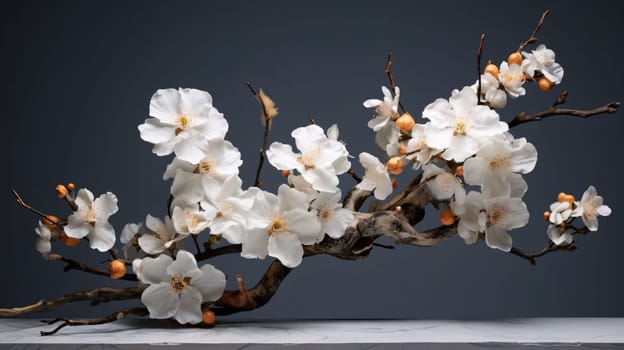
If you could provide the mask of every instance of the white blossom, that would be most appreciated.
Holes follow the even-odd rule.
[[[339,181],[337,176],[348,171],[350,167],[347,148],[341,142],[328,138],[320,126],[313,124],[308,126],[295,129],[291,134],[295,140],[297,148],[302,153],[294,153],[291,146],[278,142],[272,143],[266,152],[267,158],[274,167],[280,170],[289,170],[296,169],[313,188],[322,192],[336,192]],[[337,134],[337,128],[331,132]]]
[[[341,195],[340,191],[335,193],[320,193],[316,199],[312,202],[310,206],[316,213],[321,223],[321,234],[326,234],[332,238],[336,239],[342,237],[347,227],[353,223],[354,217],[353,212],[350,210],[342,208],[342,204],[340,202]]]
[[[376,116],[368,122],[368,126],[376,132],[387,126],[389,121],[399,116],[398,115],[398,109],[400,90],[398,86],[394,88],[394,97],[388,88],[382,85],[383,100],[375,99],[368,99],[362,104],[367,108],[375,108]]]
[[[365,172],[361,182],[356,185],[357,188],[367,191],[374,191],[374,195],[376,199],[383,200],[391,194],[393,189],[391,180],[384,164],[379,161],[376,157],[363,151],[359,156],[359,160],[364,168]]]
[[[573,216],[581,216],[583,222],[590,231],[598,231],[598,216],[608,216],[611,214],[611,210],[609,206],[603,204],[603,197],[598,195],[594,186],[589,186],[587,190],[583,194],[582,198],[579,204],[580,212]]]
[[[321,225],[316,215],[308,211],[309,202],[306,195],[284,184],[279,187],[277,196],[265,191],[258,191],[252,208],[247,214],[247,222],[246,233],[242,241],[242,250],[241,255],[246,258],[258,258],[263,259],[267,255],[277,258],[286,267],[294,268],[302,262],[303,250],[302,244],[307,245],[314,244],[322,239]]]
[[[501,89],[499,80],[490,74],[486,73],[481,75],[481,101],[488,103],[489,106],[496,109],[505,108],[507,101],[507,95],[504,89]],[[471,86],[475,93],[478,91],[479,81]]]
[[[554,243],[559,246],[563,245],[567,245],[573,242],[573,238],[572,234],[576,231],[572,228],[567,228],[550,224],[547,229],[547,234],[550,240]]]
[[[166,216],[163,221],[148,214],[145,221],[145,226],[149,231],[141,235],[138,240],[138,244],[143,251],[149,254],[158,254],[171,247],[176,242],[185,237],[186,236],[177,235],[169,216]]]
[[[210,224],[212,219],[216,216],[217,210],[215,207],[206,203],[202,206],[198,203],[188,203],[178,206],[174,206],[171,219],[176,233],[183,235],[188,235],[190,234],[197,235],[206,229]]]
[[[559,84],[564,76],[564,71],[562,66],[555,61],[555,54],[553,50],[547,48],[545,45],[541,44],[531,53],[526,52],[522,52],[524,59],[522,63],[522,68],[524,72],[528,77],[533,78],[536,72],[539,72],[550,81],[555,84]]]
[[[405,152],[407,156],[405,157],[415,162],[413,167],[416,171],[421,165],[427,165],[433,156],[441,152],[441,150],[435,149],[428,146],[425,140],[425,129],[429,127],[429,123],[426,124],[415,124],[411,131],[411,138],[407,141]]]
[[[153,118],[146,119],[144,124],[139,125],[138,129],[143,140],[154,144],[153,152],[161,157],[175,152],[176,156],[182,160],[197,164],[205,154],[205,141],[223,139],[228,129],[228,123],[219,111],[212,106],[212,98],[208,92],[192,89],[161,89],[156,91],[150,102],[150,114]]]
[[[78,208],[73,214],[68,217],[68,223],[64,228],[68,237],[76,238],[80,239],[86,237],[89,239],[90,247],[103,252],[112,248],[115,242],[115,231],[112,225],[108,221],[109,217],[118,211],[117,198],[113,193],[109,192],[101,195],[95,200],[93,195],[88,189],[84,188],[78,191],[75,201]]]
[[[42,258],[47,259],[48,255],[51,250],[51,243],[52,233],[48,226],[39,220],[38,225],[35,230],[38,236],[35,245],[35,249],[41,254]]]
[[[143,227],[143,223],[127,223],[122,229],[120,236],[120,241],[123,245],[122,249],[126,260],[132,260],[138,256],[138,238],[139,232]]]
[[[425,167],[423,174],[423,178],[428,179],[427,185],[434,197],[439,200],[444,200],[453,198],[456,204],[462,206],[467,195],[466,194],[463,184],[457,176],[433,164],[430,164]]]
[[[225,180],[219,191],[208,194],[208,203],[202,202],[202,207],[209,206],[214,206],[216,212],[210,224],[211,233],[221,235],[229,242],[233,244],[240,244],[244,235],[245,229],[246,216],[253,206],[254,198],[259,189],[256,187],[252,187],[243,192],[242,187],[242,180],[237,176],[232,176]]]
[[[194,324],[202,321],[201,303],[213,303],[221,297],[226,283],[224,274],[208,263],[199,268],[193,255],[186,251],[181,250],[177,253],[175,262],[169,255],[162,254],[155,258],[136,259],[133,263],[133,267],[141,282],[150,285],[142,292],[141,301],[148,309],[150,318],[163,319],[174,317],[181,324],[189,323]]]
[[[465,87],[460,91],[454,90],[448,101],[444,99],[438,99],[426,107],[423,112],[423,117],[431,120],[430,125],[424,131],[426,143],[429,147],[444,150],[442,158],[462,162],[468,157],[476,153],[482,143],[492,136],[508,131],[508,125],[504,122],[500,121],[499,116],[495,111],[483,105],[477,105],[477,98],[473,90],[469,87]]]
[[[555,202],[550,205],[550,210],[551,212],[549,217],[549,221],[553,224],[560,225],[566,221],[576,212],[581,213],[580,211],[577,211],[574,209],[579,207],[575,205],[573,206],[569,201],[563,201],[561,202]]]
[[[505,61],[503,61],[500,66],[499,80],[502,85],[510,96],[514,97],[514,98],[525,95],[526,91],[522,86],[525,82],[526,78],[523,71],[521,66],[515,63],[510,65]]]

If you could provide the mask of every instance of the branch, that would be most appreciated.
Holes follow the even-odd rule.
[[[113,301],[135,299],[140,297],[144,287],[118,288],[103,287],[85,291],[81,291],[68,294],[51,301],[41,300],[33,304],[21,307],[9,308],[0,308],[0,316],[10,316],[12,317],[19,316],[34,312],[51,311],[56,310],[68,303],[82,301],[89,301],[92,306],[101,303]]]
[[[223,255],[229,254],[240,253],[242,250],[242,244],[235,244],[233,245],[228,245],[224,246],[214,249],[209,246],[205,245],[206,249],[204,252],[195,255],[195,257],[198,262],[204,260]]]
[[[11,189],[11,192],[15,198],[16,201],[18,205],[39,216],[45,220],[46,220],[55,224],[59,224],[62,222],[59,220],[54,220],[50,218],[44,213],[32,207],[26,203],[15,189]]]
[[[602,106],[588,110],[582,110],[562,108],[557,108],[552,106],[541,112],[531,115],[527,115],[523,112],[519,114],[509,123],[509,127],[511,128],[524,123],[541,120],[549,117],[567,115],[582,118],[588,118],[592,116],[607,113],[615,113],[620,106],[620,102],[612,102]]]
[[[139,307],[134,307],[130,308],[126,308],[111,314],[101,319],[77,320],[64,319],[60,318],[55,319],[51,320],[44,320],[41,322],[51,325],[59,322],[63,322],[51,331],[42,331],[39,333],[43,336],[53,335],[63,328],[67,326],[79,326],[96,325],[108,323],[123,319],[132,314],[140,316],[144,316],[149,314],[147,308]]]
[[[385,71],[387,75],[390,82],[392,95],[393,94],[396,86],[396,83],[391,70],[392,60],[392,51],[389,51],[387,57],[387,61]],[[407,113],[407,109],[405,107],[402,103],[400,99],[399,100],[399,107],[401,108],[402,112],[403,113]]]
[[[250,81],[246,81],[246,84],[249,88],[253,94],[260,103],[262,108],[264,128],[263,135],[263,141],[261,147],[259,151],[259,161],[255,176],[254,185],[256,187],[261,187],[262,185],[260,178],[261,171],[264,163],[265,157],[265,152],[266,148],[271,124],[271,120],[268,116],[266,107],[263,100],[261,99],[251,85]]]
[[[545,18],[549,13],[547,9],[542,15],[536,27],[530,37],[524,42],[520,44],[517,50],[517,52],[521,52],[527,45],[534,43],[538,40],[536,36],[538,32],[541,28],[544,22]]]
[[[55,261],[62,261],[67,264],[64,269],[64,272],[67,272],[71,270],[78,270],[92,274],[110,277],[109,271],[105,270],[98,269],[72,259],[69,259],[57,254],[49,254],[48,259]],[[138,281],[137,276],[133,274],[125,274],[121,279],[131,281]]]
[[[480,43],[477,52],[477,73],[478,81],[477,98],[478,104],[482,104],[481,99],[481,83],[482,85],[481,78],[481,61],[484,44],[485,36],[485,34],[482,34],[480,38]]]
[[[576,250],[578,248],[573,243],[569,245],[564,245],[558,246],[553,242],[550,239],[540,251],[533,253],[526,252],[518,248],[514,247],[511,248],[510,253],[523,258],[527,260],[531,265],[536,265],[536,258],[540,257],[553,252],[562,251],[566,251],[571,252]],[[590,232],[587,227],[580,228],[576,228],[572,227],[576,230],[573,234],[586,234]]]

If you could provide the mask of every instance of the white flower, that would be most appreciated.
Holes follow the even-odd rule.
[[[464,187],[458,177],[443,169],[438,167],[434,164],[430,164],[424,169],[423,178],[429,179],[426,184],[436,199],[443,200],[454,198],[455,203],[460,206],[463,205],[466,195]]]
[[[391,194],[393,189],[392,184],[385,165],[379,161],[376,157],[363,151],[359,156],[359,160],[364,168],[365,172],[361,182],[356,185],[357,188],[366,191],[374,191],[375,198],[379,200],[383,200]]]
[[[208,141],[209,146],[196,165],[176,158],[169,164],[163,177],[165,180],[175,175],[171,189],[171,193],[176,198],[188,202],[196,202],[200,201],[205,197],[207,193],[218,191],[225,179],[231,176],[238,175],[240,166],[242,165],[241,155],[237,148],[232,145],[229,141],[219,140]]]
[[[141,301],[148,309],[150,318],[163,319],[174,317],[181,324],[190,323],[195,324],[202,321],[201,303],[205,302],[212,303],[221,297],[226,283],[224,274],[211,265],[207,264],[199,268],[193,255],[187,251],[179,250],[174,262],[171,257],[163,254],[154,259],[148,258],[133,261],[133,267],[141,282],[150,285],[142,292]]]
[[[564,71],[560,64],[555,61],[555,54],[553,50],[547,48],[545,45],[541,44],[531,53],[526,52],[522,52],[524,59],[522,63],[522,68],[526,75],[532,78],[537,70],[540,72],[550,81],[555,84],[559,84],[564,76]]]
[[[576,231],[572,228],[565,229],[564,227],[556,226],[557,225],[550,224],[547,230],[547,234],[550,240],[558,246],[563,245],[567,245],[573,242],[573,238],[572,234]]]
[[[425,130],[431,123],[426,124],[415,124],[411,131],[411,137],[407,143],[405,152],[408,159],[414,161],[414,169],[417,170],[422,165],[428,164],[432,156],[440,152],[440,150],[431,148],[426,144],[425,137]]]
[[[315,214],[308,211],[309,204],[306,195],[284,184],[279,187],[277,197],[269,192],[259,191],[256,195],[254,205],[247,215],[247,232],[242,241],[242,250],[241,255],[246,258],[258,258],[263,259],[267,255],[277,258],[286,267],[294,268],[302,262],[303,250],[302,244],[309,245],[322,240],[321,225]]]
[[[521,227],[527,224],[529,217],[529,213],[524,202],[518,198],[503,197],[489,198],[478,192],[471,191],[467,196],[464,205],[464,211],[460,216],[460,220],[458,226],[458,234],[464,239],[467,244],[475,243],[479,237],[479,233],[485,233],[485,239],[486,243],[489,247],[499,249],[506,252],[510,252],[512,245],[512,238],[506,231]]]
[[[200,207],[199,203],[185,204],[178,206],[179,205],[174,206],[171,219],[176,232],[181,235],[187,235],[192,234],[197,235],[207,228],[210,224],[212,219],[216,216],[217,210],[215,207],[204,202],[204,204]]]
[[[163,221],[148,214],[146,217],[145,224],[146,228],[150,230],[139,237],[138,244],[143,251],[149,254],[158,254],[171,247],[171,245],[185,237],[183,236],[176,236],[176,233],[170,218],[166,216]]]
[[[48,255],[51,250],[51,243],[50,241],[52,237],[52,233],[48,226],[40,221],[39,220],[38,225],[35,229],[36,234],[37,233],[38,237],[35,245],[35,249],[41,254],[42,258],[47,259]]]
[[[278,142],[272,143],[266,152],[267,158],[274,167],[281,170],[289,170],[296,169],[316,190],[324,192],[336,192],[339,181],[337,175],[343,174],[349,170],[348,152],[341,142],[328,138],[319,126],[315,124],[295,129],[291,134],[295,140],[297,147],[302,153],[294,153],[291,146]],[[331,132],[337,134],[337,129]]]
[[[583,222],[590,231],[598,231],[598,221],[597,216],[609,216],[611,213],[611,208],[603,204],[603,197],[598,195],[594,186],[589,186],[587,190],[584,193],[580,202],[579,207],[582,211],[581,217]]]
[[[487,193],[490,197],[505,196],[509,196],[512,192],[512,184],[509,179],[510,175],[517,173],[525,174],[531,172],[534,168],[537,161],[537,151],[533,145],[525,141],[511,142],[497,138],[493,138],[490,143],[483,147],[477,152],[475,157],[466,159],[464,163],[464,178],[467,184],[482,186],[482,192]]]
[[[124,255],[127,260],[131,260],[137,257],[138,249],[138,236],[139,232],[144,225],[141,223],[127,223],[122,229],[120,237],[120,242],[124,245],[122,248]]]
[[[115,231],[112,225],[108,224],[108,218],[118,211],[117,198],[113,193],[109,192],[101,195],[95,200],[93,194],[87,189],[83,188],[78,191],[75,201],[78,208],[73,214],[68,217],[68,223],[64,228],[68,237],[76,238],[80,239],[86,237],[89,239],[90,247],[103,252],[112,248],[115,242]]]
[[[310,202],[318,196],[319,192],[314,189],[310,183],[305,180],[301,175],[294,175],[290,174],[288,177],[288,183],[293,187],[301,192],[305,193],[307,195]]]
[[[390,123],[385,127],[379,130],[375,135],[375,141],[378,146],[390,157],[398,155],[400,145],[399,144],[399,138],[401,134],[399,130],[394,123]]]
[[[525,83],[526,79],[521,66],[517,64],[513,64],[509,65],[506,61],[503,61],[500,66],[499,80],[509,95],[515,98],[521,96],[525,95],[526,91],[522,85]]]
[[[343,236],[345,229],[353,223],[354,216],[351,210],[343,209],[341,203],[339,203],[341,196],[341,192],[335,193],[321,193],[310,205],[315,211],[321,223],[321,230],[322,234],[326,234],[335,239]]]
[[[424,131],[426,143],[429,147],[444,150],[442,157],[447,160],[453,159],[457,162],[462,162],[468,157],[476,153],[479,148],[479,143],[494,135],[500,134],[508,130],[508,126],[505,122],[501,122],[497,113],[486,106],[477,104],[477,99],[473,90],[469,87],[465,87],[460,91],[454,90],[449,100],[439,99],[428,105],[423,112],[423,117],[431,120],[430,125]]]
[[[500,89],[500,83],[495,77],[488,73],[486,73],[481,75],[481,101],[488,103],[489,106],[496,109],[505,108],[507,101],[507,95],[504,90]],[[478,81],[470,87],[477,93],[478,87],[479,82]]]
[[[376,132],[384,127],[394,118],[398,117],[398,109],[400,90],[398,86],[394,88],[394,97],[389,89],[384,86],[381,87],[384,96],[383,100],[375,99],[368,99],[362,104],[367,108],[375,108],[376,116],[368,122],[368,126]]]
[[[227,120],[212,105],[212,98],[209,93],[200,90],[178,88],[180,89],[161,89],[156,91],[150,102],[150,116],[155,117],[146,119],[144,124],[138,125],[142,140],[155,144],[152,152],[160,156],[164,156],[174,152],[178,158],[191,163],[198,163],[206,153],[203,148],[205,140],[223,139],[228,129]]]
[[[246,221],[245,217],[252,207],[255,195],[259,189],[254,186],[245,191],[242,191],[242,180],[237,176],[232,176],[225,180],[218,192],[208,193],[209,204],[202,202],[202,207],[209,205],[214,207],[216,210],[214,217],[210,224],[211,234],[221,234],[228,242],[234,244],[240,244],[244,235],[245,229],[244,225]]]
[[[560,202],[555,202],[550,205],[550,209],[551,213],[549,217],[549,220],[552,224],[559,225],[568,220],[576,210],[574,212],[572,206],[570,202],[566,201]],[[579,207],[575,205],[576,209]],[[582,213],[579,210],[578,213]]]

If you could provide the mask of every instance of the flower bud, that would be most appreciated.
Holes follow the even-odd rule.
[[[56,230],[57,227],[58,217],[57,217],[53,215],[47,215],[40,220],[44,225],[45,225],[52,231]]]
[[[499,75],[499,68],[495,65],[491,63],[485,66],[484,73],[488,73],[494,77],[494,78],[498,79]]]
[[[64,198],[67,196],[68,192],[67,188],[63,185],[62,184],[58,184],[56,187],[56,193],[58,198]]]
[[[80,241],[80,239],[67,236],[67,234],[63,231],[60,236],[60,240],[66,245],[70,247],[73,247],[78,245]]]
[[[290,171],[288,170],[283,170],[282,169],[281,174],[284,177],[288,177],[290,175]]]
[[[207,308],[202,310],[202,322],[207,325],[211,326],[214,325],[215,321],[215,315],[213,311],[211,309]]]
[[[464,167],[463,165],[459,165],[455,170],[455,173],[456,175],[461,177],[464,176]]]
[[[520,52],[515,52],[511,54],[510,54],[508,58],[508,62],[511,66],[511,64],[516,64],[521,65],[522,63],[522,56]]]
[[[550,215],[551,215],[550,211],[546,211],[543,213],[544,219],[545,221],[549,221]]]
[[[413,118],[410,114],[406,112],[397,119],[395,123],[401,132],[405,133],[409,133],[412,129],[415,124],[415,122]]]
[[[66,186],[69,191],[74,191],[75,187],[74,183],[71,182],[66,185],[68,186]]]
[[[387,162],[386,166],[389,173],[396,175],[402,173],[403,169],[403,163],[400,157],[393,157]]]
[[[538,81],[538,88],[543,92],[547,92],[551,91],[555,84],[545,77],[541,77]]]
[[[565,196],[568,195],[564,192],[560,192],[557,197],[557,201],[560,202],[564,202],[565,200]]]
[[[119,279],[123,277],[126,273],[126,268],[124,262],[118,259],[117,259],[110,261],[109,268],[109,273],[111,278],[114,279]]]
[[[450,207],[447,207],[441,212],[440,217],[440,221],[442,225],[447,226],[452,225],[455,221],[455,216]]]
[[[392,188],[395,189],[398,187],[398,181],[396,179],[392,179],[391,182]]]

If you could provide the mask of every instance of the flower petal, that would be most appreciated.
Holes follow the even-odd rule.
[[[268,150],[266,150],[266,155],[269,162],[276,168],[280,170],[289,170],[299,168],[302,166],[297,160],[300,155],[293,152],[291,146],[289,145],[278,142],[273,142],[270,146]]]
[[[108,220],[109,217],[114,214],[118,211],[118,200],[115,194],[108,192],[101,195],[93,202],[93,208],[96,212],[97,216],[97,220]]]
[[[180,302],[179,307],[174,317],[180,324],[184,324],[188,323],[192,324],[196,324],[202,321],[202,309],[201,311],[202,295],[195,287],[188,285],[178,294]]]
[[[167,267],[166,272],[169,276],[189,277],[192,279],[201,277],[201,270],[197,267],[197,263],[194,256],[190,252],[183,250],[179,250],[176,255],[176,260]]]
[[[133,268],[140,278],[141,282],[147,284],[170,283],[170,278],[166,272],[167,268],[173,261],[173,259],[167,255],[161,254],[157,258],[153,258],[149,257],[143,259],[139,265],[135,267],[133,262]],[[140,274],[136,269],[136,268],[140,268]]]
[[[166,319],[175,315],[180,307],[180,299],[177,293],[172,293],[169,282],[164,282],[157,284],[152,284],[144,290],[141,297],[141,301],[148,309],[150,318],[157,319]]]
[[[201,294],[203,302],[213,302],[217,300],[222,296],[226,283],[225,274],[210,264],[205,264],[199,269],[202,271],[202,275],[198,278],[191,281],[191,285],[195,286]]]
[[[114,229],[112,225],[107,222],[96,222],[92,230],[88,235],[91,249],[96,249],[101,252],[109,251],[114,245],[116,238]]]
[[[293,268],[297,266],[301,263],[303,255],[303,248],[297,235],[286,232],[280,234],[272,235],[268,241],[268,249],[269,255],[278,259],[285,267]]]
[[[496,227],[490,227],[486,230],[485,237],[486,243],[489,247],[499,249],[506,252],[510,252],[512,245],[512,239],[510,235],[506,231],[504,228]]]

